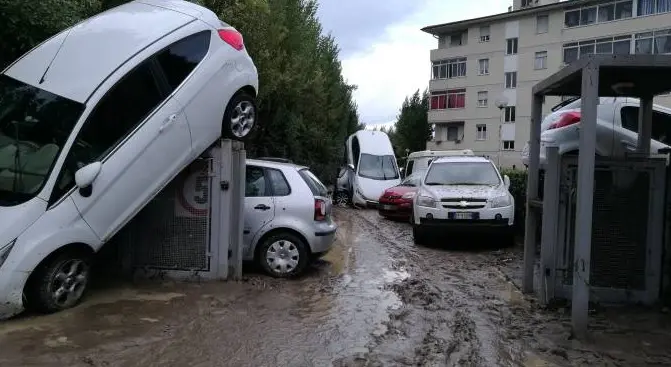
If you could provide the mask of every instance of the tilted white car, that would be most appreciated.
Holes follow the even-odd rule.
[[[596,155],[606,157],[622,157],[628,152],[636,151],[638,137],[638,116],[640,103],[637,98],[619,97],[601,97],[597,106]],[[577,99],[557,108],[543,119],[541,126],[540,166],[544,167],[546,163],[546,147],[550,144],[558,146],[560,155],[567,154],[577,154],[579,147],[579,133],[581,117],[581,100]],[[671,109],[658,105],[653,105],[653,116],[651,153],[657,153],[659,149],[668,148],[671,137]],[[529,144],[527,143],[522,152],[523,163],[528,166],[529,158]]]
[[[502,235],[500,242],[506,245],[511,244],[514,238],[513,230],[515,207],[514,199],[508,190],[511,182],[507,176],[502,177],[494,164],[484,157],[455,157],[438,157],[430,165],[420,184],[414,199],[412,220],[414,241],[418,244],[432,243],[437,244],[449,242],[449,238],[443,235],[461,232],[481,233],[488,232]]]
[[[83,21],[47,40],[17,60],[0,74],[0,319],[20,312],[26,304],[40,311],[51,312],[71,307],[78,303],[88,285],[91,256],[132,218],[181,171],[223,135],[240,139],[247,136],[256,123],[255,97],[258,89],[257,71],[244,46],[242,35],[205,8],[186,1],[172,0],[138,0],[122,5]]]
[[[267,160],[250,160],[246,161],[246,185],[244,207],[244,229],[243,236],[245,260],[257,262],[265,272],[274,277],[290,277],[300,274],[311,261],[325,255],[331,248],[335,239],[337,226],[331,217],[332,203],[325,186],[307,167]]]

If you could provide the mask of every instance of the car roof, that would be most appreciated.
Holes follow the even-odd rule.
[[[164,36],[196,19],[184,11],[172,10],[167,7],[149,4],[156,1],[146,0],[127,3],[106,11],[83,21],[47,40],[19,59],[6,70],[5,74],[13,78],[81,103],[85,103],[90,96],[107,77],[132,57]],[[165,1],[169,5],[175,1]]]
[[[258,159],[246,159],[246,163],[259,166],[271,168],[292,168],[296,170],[308,169],[308,167],[303,166],[292,163],[281,162],[273,161]]]
[[[457,162],[487,162],[491,163],[492,162],[488,159],[484,157],[478,156],[449,156],[447,157],[440,157],[435,159],[432,163],[432,164],[436,163]]]
[[[471,156],[474,154],[472,150],[468,149],[461,150],[452,150],[436,151],[428,150],[413,152],[408,155],[408,159],[422,158],[431,157],[454,156]]]

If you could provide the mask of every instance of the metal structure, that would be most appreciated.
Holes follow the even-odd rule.
[[[552,290],[556,288],[571,294],[573,333],[580,338],[587,333],[590,292],[599,288],[620,289],[620,293],[634,291],[639,298],[647,301],[657,296],[660,278],[662,223],[651,216],[663,212],[663,200],[656,201],[651,197],[660,193],[650,191],[650,187],[664,187],[664,174],[660,175],[660,163],[649,155],[652,126],[652,101],[654,96],[671,90],[671,83],[660,77],[671,72],[671,55],[587,55],[533,86],[527,194],[523,287],[525,292],[533,292],[536,242],[535,232],[542,215],[541,280],[541,298],[546,301]],[[640,98],[639,135],[636,158],[625,157],[624,161],[603,160],[595,158],[597,106],[600,96],[628,96]],[[548,148],[548,163],[544,181],[543,200],[539,200],[539,158],[543,100],[546,95],[562,96],[569,95],[581,96],[581,122],[578,160],[559,159],[557,148]],[[626,198],[647,193],[639,204],[647,211],[648,225],[638,223],[638,230],[624,235],[607,233],[602,230],[612,224],[604,213],[621,210],[624,205],[631,212],[633,208]],[[628,261],[626,270],[643,278],[622,280],[612,274],[604,274],[604,262],[613,259],[604,256],[603,244],[613,238],[624,238],[621,251],[632,258],[613,260],[618,265]],[[617,196],[604,194],[616,183],[629,189],[620,193],[625,199],[615,200]],[[560,283],[564,287],[555,287],[558,281],[556,258],[566,259]],[[568,185],[568,193],[561,204],[560,181]],[[563,205],[565,216],[560,215]]]
[[[245,152],[242,143],[222,139],[182,172],[150,202],[120,232],[115,238],[121,248],[122,264],[126,272],[135,275],[140,274],[148,277],[163,276],[182,279],[240,279],[242,272],[242,244],[245,168]]]

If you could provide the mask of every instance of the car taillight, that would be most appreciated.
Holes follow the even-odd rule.
[[[315,199],[314,204],[314,220],[317,221],[324,221],[326,218],[326,203],[324,200],[320,199]]]
[[[220,38],[228,44],[234,48],[239,51],[244,49],[244,42],[241,33],[234,29],[223,29],[218,31]]]
[[[574,124],[579,123],[581,119],[581,113],[576,111],[568,112],[561,115],[559,119],[555,122],[549,126],[549,129],[555,129],[560,128]]]

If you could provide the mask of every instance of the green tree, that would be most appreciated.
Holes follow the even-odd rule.
[[[406,98],[403,103],[395,125],[395,136],[397,148],[397,154],[405,155],[406,148],[411,152],[418,151],[426,149],[426,143],[431,137],[432,133],[432,129],[428,122],[428,106],[429,98],[427,89],[421,95],[419,89],[411,96]]]

